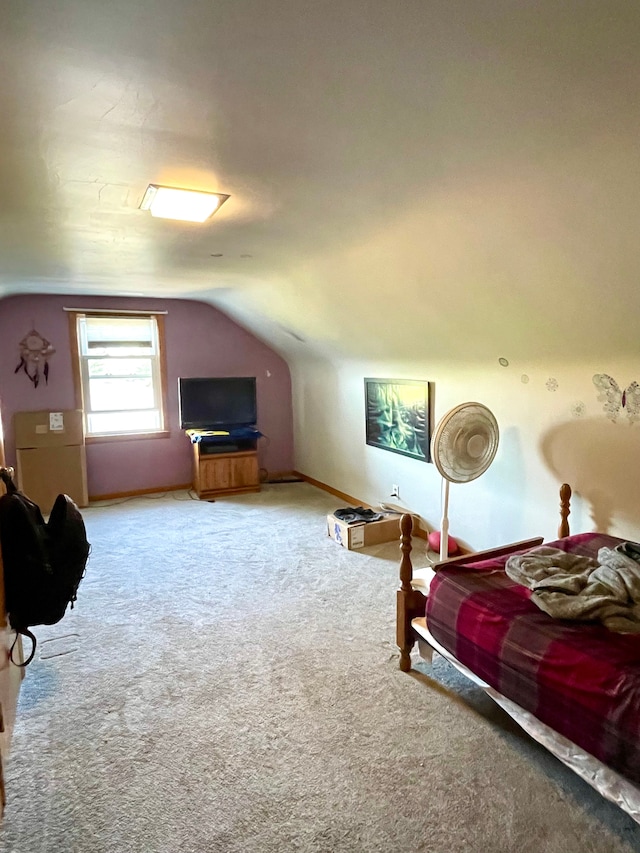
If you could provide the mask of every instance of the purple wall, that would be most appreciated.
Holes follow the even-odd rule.
[[[7,465],[16,465],[12,415],[17,411],[58,410],[76,408],[70,349],[68,313],[62,307],[121,309],[166,310],[165,324],[168,385],[168,438],[96,442],[87,445],[88,487],[90,496],[94,496],[187,484],[192,481],[192,454],[190,442],[178,426],[177,380],[181,376],[255,375],[257,379],[258,427],[266,437],[258,441],[260,466],[269,472],[290,471],[293,467],[293,435],[290,374],[286,362],[276,353],[217,309],[205,303],[183,300],[33,295],[9,296],[0,300],[0,402]],[[49,361],[49,384],[41,382],[36,389],[23,372],[13,373],[19,361],[19,342],[33,328],[49,340],[56,351]]]

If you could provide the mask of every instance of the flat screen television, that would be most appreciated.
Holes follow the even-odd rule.
[[[212,430],[254,426],[257,420],[256,377],[219,377],[205,378],[195,377],[193,378],[179,378],[179,405],[180,425],[183,430],[191,429]]]

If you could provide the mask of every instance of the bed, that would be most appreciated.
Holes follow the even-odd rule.
[[[437,563],[432,570],[414,571],[411,560],[412,517],[406,514],[401,520],[401,543],[400,588],[397,594],[397,637],[402,671],[411,670],[411,653],[416,642],[422,657],[429,660],[435,650],[486,691],[524,729],[608,799],[618,804],[640,824],[640,633],[615,633],[597,622],[553,618],[533,603],[530,590],[507,575],[505,568],[508,559],[531,554],[543,541],[539,537]],[[566,483],[561,488],[561,521],[557,540],[543,544],[566,554],[596,559],[601,548],[614,549],[625,540],[597,533],[570,535],[568,520],[571,491]]]

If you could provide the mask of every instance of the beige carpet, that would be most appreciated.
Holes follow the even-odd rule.
[[[493,704],[440,659],[434,668],[435,682],[424,672],[409,676],[398,671],[394,632],[398,555],[396,542],[350,553],[325,537],[325,514],[341,503],[306,484],[269,485],[259,494],[198,503],[182,492],[90,508],[84,512],[93,551],[76,608],[59,625],[38,630],[39,652],[24,681],[12,756],[7,769],[8,803],[0,838],[0,853],[241,853],[382,851],[600,853],[640,850],[640,828],[524,735]]]

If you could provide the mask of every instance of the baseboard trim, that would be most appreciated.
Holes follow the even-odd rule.
[[[89,495],[89,502],[93,502],[140,496],[149,494],[160,493],[171,491],[178,491],[189,490],[193,488],[192,482],[186,484],[174,485],[141,489],[122,492],[111,493],[102,495]]]
[[[326,484],[300,472],[294,470],[293,475],[318,488],[329,493],[354,506],[369,506],[353,496],[338,490]]]
[[[371,505],[353,496],[338,490],[301,472],[293,471],[292,475],[298,478],[345,501],[348,505],[357,506],[371,507]],[[428,535],[426,530],[423,530],[418,519],[418,523],[414,524],[413,535],[426,540]]]
[[[274,472],[270,475],[268,481],[262,481],[263,486],[267,482],[271,484],[285,483],[290,478],[303,481],[335,496],[348,505],[370,507],[372,506],[356,497],[336,489],[329,485],[296,470],[290,471]],[[149,488],[98,495],[89,495],[89,502],[95,502],[128,498],[163,492],[189,490],[193,488],[192,482],[184,484]],[[426,540],[428,532],[420,526],[420,519],[414,526],[413,535]]]
[[[295,480],[299,480],[302,478],[294,471],[291,470],[287,471],[283,471],[265,472],[265,478],[261,480],[261,484],[280,484],[294,481]]]

